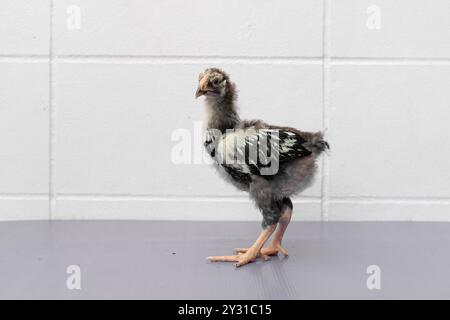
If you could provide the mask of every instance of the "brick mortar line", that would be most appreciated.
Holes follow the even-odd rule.
[[[230,202],[251,203],[250,199],[244,197],[240,197],[196,196],[186,196],[142,195],[117,195],[73,194],[55,195],[55,200],[70,201],[150,201],[173,202]],[[431,197],[416,198],[394,197],[367,197],[361,196],[337,197],[329,196],[329,203],[338,204],[424,204],[435,204],[450,205],[450,197],[435,198]],[[45,194],[0,194],[0,200],[48,200],[51,195]],[[296,198],[293,202],[299,204],[310,203],[321,204],[321,197],[310,196],[303,198]]]
[[[50,20],[49,29],[49,99],[49,176],[48,185],[49,191],[48,199],[49,220],[52,220],[54,216],[56,207],[55,187],[54,183],[55,175],[55,125],[56,121],[55,116],[54,89],[54,70],[53,65],[54,61],[53,52],[53,38],[54,8],[54,0],[49,0]]]
[[[225,63],[250,64],[322,64],[325,58],[323,57],[282,57],[278,56],[266,57],[230,57],[200,56],[196,57],[192,56],[151,56],[89,55],[52,55],[52,57],[45,55],[0,55],[0,62],[4,63],[7,62],[47,62],[51,59],[53,62],[64,63],[98,63],[146,63],[153,64],[157,63],[162,64],[195,64],[208,62]],[[410,65],[419,64],[445,65],[450,64],[450,58],[429,58],[397,57],[338,57],[328,56],[329,63],[338,65],[365,64],[388,64]]]
[[[329,34],[329,0],[323,0],[323,18],[322,25],[323,29],[322,40],[323,59],[322,70],[322,101],[323,105],[322,112],[323,112],[322,125],[325,138],[329,128],[330,118],[329,120],[330,102],[330,84],[329,80],[331,75],[330,67],[329,48],[330,43]],[[330,185],[329,181],[330,165],[331,160],[328,154],[323,154],[321,159],[322,166],[321,189],[321,220],[326,222],[329,218],[329,193]]]
[[[164,194],[138,193],[87,193],[65,192],[60,192],[55,194],[59,197],[72,196],[88,197],[92,196],[97,197],[108,197],[112,196],[125,197],[156,197],[179,198],[185,197],[188,198],[197,197],[206,198],[210,197],[227,199],[231,198],[240,199],[249,199],[248,196],[216,195],[207,195],[189,196],[173,194]],[[353,194],[355,195],[339,195],[335,196],[331,195],[329,199],[339,200],[344,199],[362,199],[369,200],[373,199],[376,200],[380,199],[387,200],[396,200],[400,199],[405,200],[450,200],[450,196],[373,196],[359,195]],[[49,194],[45,192],[0,192],[0,196],[18,196],[22,197],[27,196],[46,196]],[[321,195],[317,196],[308,195],[299,197],[305,199],[320,199]]]

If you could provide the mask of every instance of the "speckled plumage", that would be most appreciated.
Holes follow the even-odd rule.
[[[240,190],[248,192],[263,216],[263,228],[277,223],[285,206],[292,208],[291,196],[299,193],[309,186],[313,179],[316,168],[316,161],[321,152],[330,147],[320,132],[313,133],[300,131],[294,128],[271,125],[259,120],[241,120],[237,112],[236,103],[237,95],[235,86],[225,72],[216,68],[210,68],[200,74],[199,80],[203,81],[199,87],[196,96],[206,95],[205,104],[207,117],[205,125],[206,132],[204,144],[210,155],[216,160],[215,165],[221,176]],[[248,155],[249,148],[258,141],[266,139],[271,143],[276,156],[276,171],[270,174],[263,174],[262,170],[268,165],[246,159],[242,162],[229,164],[225,159],[236,157],[236,153]],[[234,153],[230,154],[230,148]]]

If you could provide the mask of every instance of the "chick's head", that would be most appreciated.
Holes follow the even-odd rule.
[[[200,73],[198,81],[199,81],[197,90],[195,96],[197,98],[203,95],[209,99],[221,99],[227,95],[231,88],[231,84],[229,80],[229,76],[223,71],[217,68],[209,68]]]

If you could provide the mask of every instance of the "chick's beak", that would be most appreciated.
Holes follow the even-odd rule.
[[[208,77],[205,75],[199,82],[199,83],[195,96],[195,98],[197,98],[205,94],[207,90],[207,85]]]

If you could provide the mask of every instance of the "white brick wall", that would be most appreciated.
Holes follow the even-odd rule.
[[[208,165],[176,165],[171,162],[172,134],[179,127],[193,131],[195,122],[202,119],[201,103],[193,98],[198,73],[207,66],[219,66],[231,73],[239,88],[241,113],[246,118],[259,118],[308,130],[324,129],[333,151],[324,160],[315,184],[296,201],[296,220],[450,220],[449,122],[450,118],[450,2],[446,0],[374,0],[310,0],[192,1],[170,0],[0,0],[0,220],[37,219],[146,219],[259,220],[261,216],[244,195],[222,181]]]

